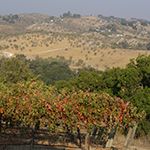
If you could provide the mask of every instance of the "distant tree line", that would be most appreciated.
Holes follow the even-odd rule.
[[[8,22],[8,23],[12,23],[12,24],[16,22],[17,20],[18,22],[19,17],[16,13],[15,15],[10,14],[10,15],[1,16],[2,20]]]
[[[79,14],[73,14],[69,11],[65,13],[63,13],[62,17],[65,18],[80,18],[82,16]]]

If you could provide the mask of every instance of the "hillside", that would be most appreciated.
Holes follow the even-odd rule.
[[[0,16],[0,50],[2,55],[10,52],[10,55],[17,54],[24,54],[31,58],[38,56],[43,57],[64,57],[70,60],[72,67],[91,66],[101,70],[111,67],[124,67],[129,61],[131,59],[143,54],[150,54],[150,22],[145,20],[135,19],[131,19],[129,20],[121,18],[111,17],[105,17],[101,15],[97,16],[81,16],[78,14],[72,14],[64,13],[62,17],[57,17],[40,14],[22,14],[14,15]]]

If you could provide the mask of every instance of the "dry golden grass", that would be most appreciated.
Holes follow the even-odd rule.
[[[54,37],[50,34],[30,33],[26,33],[26,34],[15,36],[8,37],[0,40],[0,45],[5,47],[4,52],[9,52],[15,54],[23,54],[29,57],[29,58],[33,58],[37,56],[44,58],[51,57],[55,57],[62,56],[66,58],[67,59],[71,59],[75,63],[71,65],[74,66],[79,59],[84,61],[87,66],[89,65],[98,69],[103,70],[107,68],[118,67],[123,67],[128,63],[129,63],[130,59],[135,58],[139,55],[149,55],[150,51],[130,50],[116,49],[112,49],[108,48],[104,49],[96,47],[95,46],[93,50],[92,51],[90,46],[89,46],[87,42],[84,46],[81,42],[72,40],[72,42],[76,46],[73,46],[65,36],[63,37],[56,36]],[[75,42],[77,42],[77,45],[82,45],[78,47]]]

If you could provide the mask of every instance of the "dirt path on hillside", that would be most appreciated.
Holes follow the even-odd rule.
[[[52,52],[65,50],[65,48],[60,48],[58,49],[45,50],[38,53],[41,53],[39,54],[46,53]]]

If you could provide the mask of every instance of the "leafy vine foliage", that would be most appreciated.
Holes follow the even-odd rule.
[[[137,109],[130,103],[126,102],[121,99],[116,97],[112,97],[105,93],[93,92],[83,92],[82,90],[69,92],[67,90],[63,90],[59,92],[53,87],[46,86],[43,82],[34,80],[29,80],[31,81],[17,83],[10,88],[0,92],[0,96],[1,102],[0,107],[1,119],[6,122],[11,119],[11,124],[14,125],[34,127],[36,126],[37,122],[40,122],[40,128],[48,127],[51,130],[57,131],[59,128],[59,126],[63,128],[68,127],[72,130],[78,128],[76,127],[83,128],[90,130],[95,126],[100,127],[114,128],[117,125],[121,126],[132,125],[132,123],[137,122],[144,116],[144,113],[138,113]]]
[[[136,124],[140,124],[140,133],[143,128],[146,134],[149,129],[145,126],[150,124],[149,117],[150,119],[150,97],[149,93],[150,89],[150,56],[139,56],[136,60],[132,60],[125,69],[115,68],[107,70],[103,72],[92,69],[84,69],[80,70],[76,73],[71,70],[65,60],[55,60],[51,59],[43,60],[39,58],[35,60],[29,60],[22,56],[17,56],[13,58],[2,58],[0,61],[0,132],[2,129],[2,123],[6,126],[28,127],[36,129],[48,128],[50,132],[70,131],[71,132],[77,131],[80,135],[80,130],[86,130],[89,134],[95,128],[104,128],[110,131],[117,127],[125,129]]]

